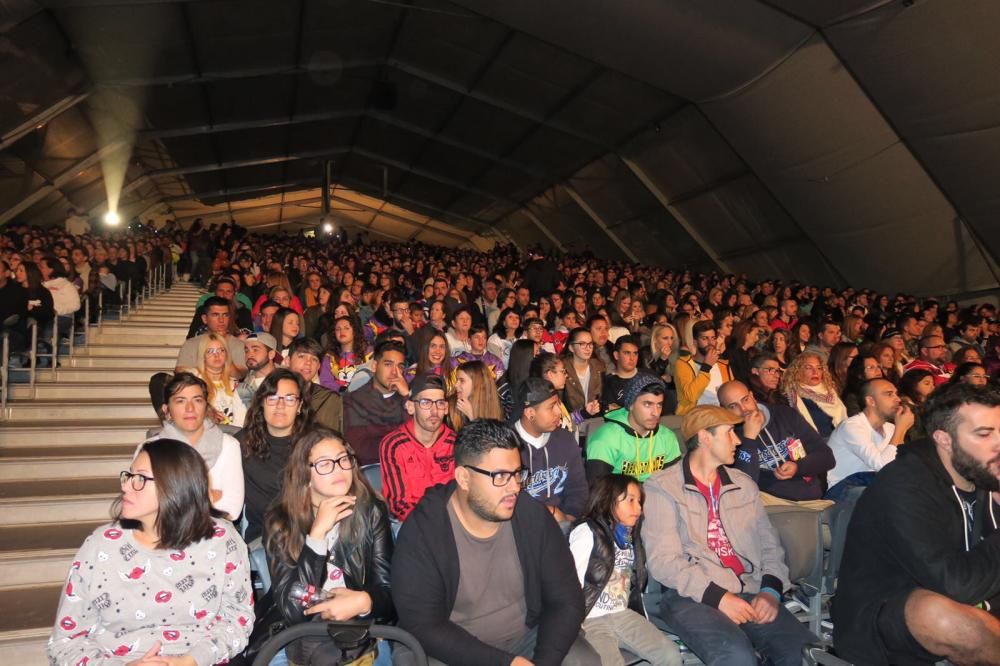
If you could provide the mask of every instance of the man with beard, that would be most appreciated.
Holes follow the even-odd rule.
[[[249,334],[244,344],[247,374],[237,387],[237,393],[243,402],[248,408],[257,389],[264,380],[275,368],[274,359],[276,355],[277,342],[273,336],[265,332]]]
[[[925,406],[926,438],[900,447],[896,460],[884,468],[861,497],[850,524],[832,615],[836,648],[840,657],[858,664],[932,664],[944,659],[957,664],[995,664],[1000,653],[1000,535],[998,524],[999,509],[990,494],[1000,489],[1000,393],[960,383],[946,385],[933,393]]]
[[[717,391],[721,385],[735,379],[726,360],[720,358],[717,343],[717,334],[714,323],[710,319],[696,322],[692,329],[692,337],[696,347],[695,353],[678,359],[675,372],[675,383],[678,393],[678,402],[677,415],[684,415],[697,405],[719,405]]]
[[[587,666],[600,664],[600,657],[579,634],[584,614],[584,600],[568,543],[545,507],[521,492],[528,475],[521,462],[520,441],[512,428],[497,421],[483,419],[472,422],[460,430],[454,446],[455,481],[430,488],[400,529],[392,564],[392,595],[399,617],[399,626],[417,637],[433,664],[486,664],[556,666],[563,663]],[[404,648],[394,650],[393,661],[397,666],[415,664],[414,655]]]

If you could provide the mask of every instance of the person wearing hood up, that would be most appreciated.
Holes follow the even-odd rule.
[[[681,458],[681,449],[675,434],[669,428],[661,427],[660,421],[666,386],[661,379],[646,372],[639,372],[628,384],[622,398],[624,406],[604,415],[605,422],[588,437],[585,466],[588,481],[592,484],[598,479],[610,473],[627,474],[642,482],[653,473],[669,466]]]
[[[576,518],[582,514],[588,498],[588,485],[579,448],[573,435],[561,426],[562,417],[561,400],[553,385],[545,379],[530,376],[522,385],[523,400],[517,407],[520,414],[513,426],[523,445],[521,452],[522,465],[530,471],[524,490],[535,499],[544,504],[565,531]]]
[[[742,419],[742,424],[735,429],[740,441],[734,467],[748,474],[757,482],[764,505],[807,502],[821,500],[823,494],[823,483],[819,477],[833,468],[835,464],[834,455],[824,440],[796,410],[786,405],[761,405],[746,385],[738,380],[721,385],[718,392],[721,406]],[[829,505],[829,500],[814,508],[822,509]]]
[[[208,416],[208,388],[203,380],[189,372],[177,372],[166,384],[163,391],[163,427],[146,440],[170,439],[182,441],[190,445],[200,453],[208,468],[212,506],[226,515],[232,521],[243,511],[245,490],[240,443],[235,438],[225,433]],[[142,449],[141,443],[133,457],[138,456]]]

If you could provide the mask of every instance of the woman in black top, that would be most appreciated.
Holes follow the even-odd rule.
[[[42,275],[36,264],[32,262],[22,262],[15,271],[15,278],[26,291],[28,306],[28,317],[34,318],[38,322],[40,330],[53,320],[55,315],[53,299],[50,291],[42,285]]]

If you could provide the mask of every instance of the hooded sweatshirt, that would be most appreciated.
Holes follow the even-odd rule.
[[[764,415],[765,424],[756,439],[749,439],[743,436],[744,425],[737,426],[736,431],[741,441],[733,467],[751,476],[758,484],[761,491],[787,500],[798,501],[820,499],[823,494],[822,481],[817,477],[835,467],[835,458],[829,446],[796,410],[784,405],[765,405],[758,403],[758,407]],[[783,480],[775,479],[774,472],[779,466],[788,461],[796,462],[797,466],[796,475],[789,479]]]
[[[567,515],[577,517],[582,515],[589,493],[587,481],[579,448],[573,435],[561,427],[550,433],[544,433],[536,438],[529,434],[518,420],[514,426],[523,446],[521,452],[522,465],[529,470],[530,474],[524,490],[541,503],[558,508]]]
[[[680,459],[681,455],[679,443],[673,431],[658,424],[654,430],[640,437],[628,423],[629,410],[624,407],[607,413],[604,417],[605,423],[589,436],[586,448],[588,478],[592,481],[603,474],[598,472],[601,466],[590,464],[595,462],[604,464],[604,468],[610,467],[609,472],[631,475],[641,482],[646,480],[652,473],[665,468]]]
[[[863,492],[850,521],[832,614],[835,642],[839,656],[856,664],[886,664],[878,632],[878,615],[886,599],[920,588],[932,590],[957,602],[978,607],[1000,617],[1000,529],[1000,510],[986,490],[978,489],[969,498],[957,488],[943,465],[932,440],[926,437],[899,448],[896,460],[879,471],[872,485]]]

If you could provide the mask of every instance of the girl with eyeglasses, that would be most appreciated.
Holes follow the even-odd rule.
[[[223,662],[241,652],[247,644],[254,620],[246,545],[231,524],[218,518],[210,503],[208,470],[202,457],[186,443],[168,438],[144,443],[127,471],[121,473],[121,494],[112,506],[112,522],[99,527],[88,537],[74,557],[60,601],[48,647],[51,664],[113,663],[187,666]]]
[[[570,332],[563,355],[564,365],[567,372],[567,380],[564,392],[564,402],[570,411],[582,410],[593,416],[599,413],[604,371],[604,364],[594,357],[594,341],[590,331],[585,328],[577,328]]]
[[[163,427],[147,440],[172,439],[186,442],[203,457],[208,468],[213,506],[231,519],[235,519],[242,511],[244,499],[244,482],[239,442],[224,432],[208,416],[208,387],[202,379],[188,372],[177,372],[164,386]]]
[[[386,508],[360,471],[353,449],[337,432],[317,427],[297,440],[284,472],[281,495],[265,519],[265,547],[273,583],[274,600],[283,621],[289,625],[316,619],[339,621],[370,617],[377,623],[389,623],[396,618],[390,592],[390,563],[393,543]],[[340,653],[332,641],[304,639],[287,646],[289,661],[297,664],[338,663]],[[306,608],[302,602],[302,589],[310,599],[321,601]],[[301,593],[293,596],[293,585]]]

